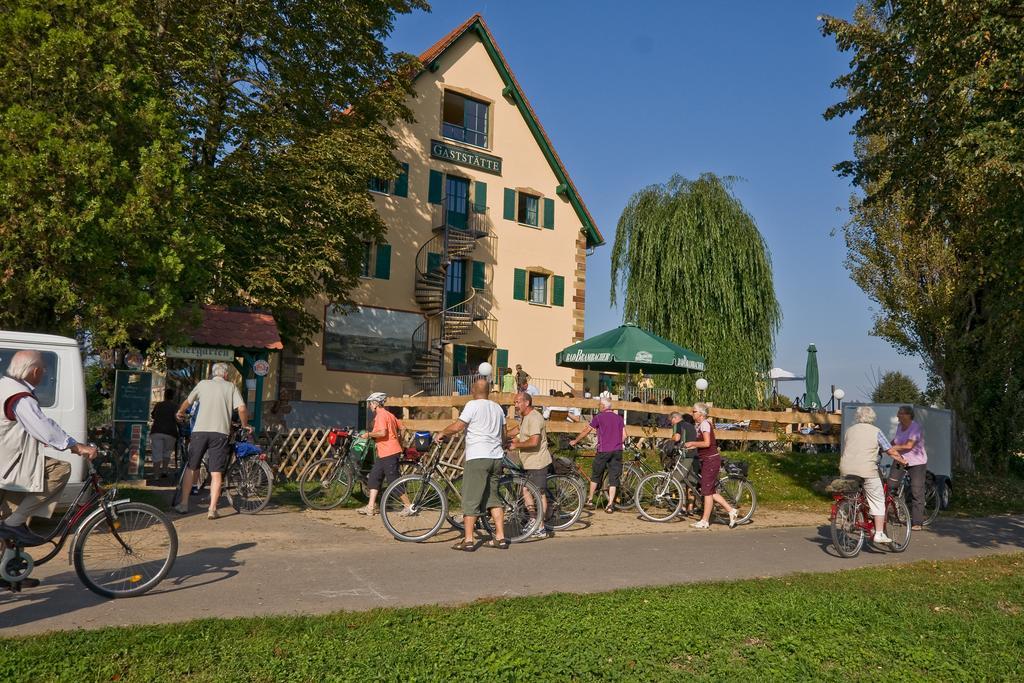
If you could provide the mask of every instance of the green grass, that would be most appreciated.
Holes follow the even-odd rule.
[[[274,482],[271,502],[279,505],[302,508],[306,507],[300,496],[297,481]],[[360,486],[356,484],[347,502],[336,509],[357,508],[366,505],[367,499]]]
[[[477,602],[463,607],[431,607],[313,616],[197,621],[175,625],[72,631],[0,641],[0,677],[6,681],[190,681],[462,680],[471,681],[568,680],[1019,680],[1024,602],[1024,554],[961,561],[937,562],[725,583],[623,590],[595,595],[566,594]]]
[[[976,474],[960,474],[953,479],[953,492],[949,514],[968,516],[980,516],[1009,513],[1024,513],[1024,478],[1014,474],[998,475]]]

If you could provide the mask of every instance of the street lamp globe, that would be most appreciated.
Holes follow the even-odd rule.
[[[842,401],[845,396],[845,392],[842,388],[837,388],[833,393],[834,399]]]
[[[707,380],[703,378],[698,378],[695,383],[695,386],[698,391],[704,391],[708,389],[709,384]]]
[[[493,371],[493,368],[491,364],[487,362],[482,362],[478,368],[478,376],[490,377]]]

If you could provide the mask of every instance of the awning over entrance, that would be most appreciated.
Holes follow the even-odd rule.
[[[193,343],[211,346],[227,347],[238,350],[281,350],[283,346],[275,320],[270,314],[230,308],[226,306],[208,305],[202,308],[202,322],[190,335]]]

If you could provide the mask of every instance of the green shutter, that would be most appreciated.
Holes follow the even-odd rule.
[[[477,213],[485,213],[487,206],[487,185],[483,182],[478,181],[474,183],[474,211]]]
[[[434,170],[430,170],[429,179],[428,202],[434,204],[440,204],[442,200],[443,176],[441,172]]]
[[[387,244],[377,244],[376,251],[375,278],[388,280],[390,276],[391,256],[391,245]]]
[[[514,269],[514,291],[513,295],[515,300],[526,301],[526,289],[527,271],[520,269]]]
[[[406,163],[401,163],[402,171],[400,175],[396,178],[394,188],[394,195],[402,197],[408,197],[408,181],[409,165]]]
[[[516,198],[516,191],[513,189],[505,188],[504,193],[504,207],[503,218],[506,220],[516,220],[515,210]]]
[[[463,345],[453,345],[453,375],[459,374],[465,370],[462,366],[466,365],[467,357],[467,347]]]
[[[549,198],[543,198],[543,228],[552,229],[554,228],[554,200]]]
[[[441,266],[441,254],[439,253],[428,252],[427,257],[427,272],[429,273],[439,271]]]
[[[557,306],[564,306],[564,277],[555,275],[553,278],[552,305]]]
[[[484,290],[486,286],[485,264],[480,261],[472,261],[472,287],[477,290]]]
[[[504,349],[497,349],[496,352],[495,367],[500,370],[508,367],[508,350]]]

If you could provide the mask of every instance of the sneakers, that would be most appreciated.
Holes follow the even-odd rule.
[[[738,516],[738,510],[734,509],[728,513],[729,517],[728,527],[731,529],[736,527]]]
[[[219,519],[220,517],[219,513],[217,509],[208,510],[207,519],[212,520]]]
[[[411,517],[419,515],[419,511],[410,506],[405,506],[399,514],[400,517]]]
[[[47,539],[31,531],[26,524],[16,525],[12,526],[5,523],[0,523],[0,537],[4,537],[13,539],[18,543],[24,546],[37,546],[47,542]]]
[[[887,536],[884,532],[877,532],[873,538],[873,542],[877,544],[889,544],[893,543],[893,540]]]
[[[357,509],[357,513],[362,515],[373,516],[377,514],[376,506],[372,508],[368,505]]]
[[[176,513],[184,515],[184,514],[188,514],[188,507],[182,504],[174,506],[170,509]]]
[[[710,524],[707,521],[701,520],[697,522],[690,525],[692,528],[697,529],[705,530],[710,528]]]
[[[541,539],[545,539],[550,538],[551,534],[545,527],[541,527],[531,535],[531,538]]]

